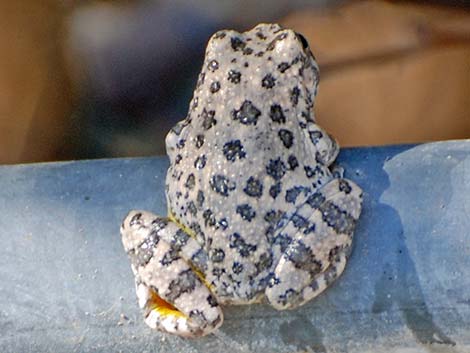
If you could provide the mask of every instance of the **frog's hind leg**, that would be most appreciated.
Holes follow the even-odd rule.
[[[345,179],[333,179],[320,190],[311,195],[304,204],[300,206],[280,233],[280,237],[289,239],[289,243],[285,248],[275,269],[273,277],[266,291],[266,295],[270,304],[278,310],[291,309],[304,304],[324,291],[344,270],[351,248],[353,232],[361,210],[362,192],[360,188],[352,182]]]
[[[166,218],[159,217],[151,213],[143,211],[132,211],[125,219],[121,227],[123,245],[131,261],[136,283],[136,289],[139,305],[143,310],[146,324],[152,328],[186,337],[193,337],[206,335],[221,325],[223,320],[222,310],[214,296],[206,285],[202,274],[207,264],[206,254],[200,247],[196,240],[191,237],[175,223]]]

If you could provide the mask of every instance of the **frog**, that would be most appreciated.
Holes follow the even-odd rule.
[[[276,24],[260,24],[245,32],[226,30],[218,31],[209,39],[203,64],[186,118],[175,125],[167,135],[165,142],[170,163],[165,182],[168,216],[160,216],[145,210],[132,210],[125,218],[120,229],[123,244],[131,263],[138,301],[146,324],[151,328],[184,337],[200,337],[215,331],[223,322],[222,306],[266,303],[278,310],[295,309],[307,303],[328,288],[343,272],[351,252],[353,235],[362,208],[362,190],[358,185],[332,170],[340,148],[335,139],[316,123],[314,108],[319,80],[319,67],[306,39],[300,34]]]

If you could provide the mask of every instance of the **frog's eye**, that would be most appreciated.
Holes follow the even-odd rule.
[[[300,42],[301,42],[304,49],[308,49],[309,47],[308,41],[306,39],[302,34],[296,32],[296,35]]]

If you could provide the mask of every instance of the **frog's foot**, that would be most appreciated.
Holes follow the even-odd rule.
[[[266,291],[266,295],[271,305],[279,310],[294,308],[304,304],[321,293],[343,272],[350,252],[354,228],[361,211],[362,195],[361,189],[354,183],[345,179],[333,179],[320,190],[310,196],[306,202],[296,212],[281,233],[286,234],[293,234],[289,244],[281,256],[270,284]]]
[[[136,283],[136,289],[139,305],[143,310],[146,324],[152,328],[186,337],[194,337],[206,335],[220,326],[223,320],[222,310],[214,296],[204,282],[202,272],[207,264],[207,259],[199,244],[175,223],[166,218],[159,217],[151,213],[143,211],[131,211],[122,224],[121,229],[123,245],[131,261]]]

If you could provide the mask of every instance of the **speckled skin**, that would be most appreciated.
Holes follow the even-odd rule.
[[[169,132],[166,141],[170,164],[165,185],[170,218],[160,217],[144,211],[133,211],[126,217],[121,228],[124,246],[131,259],[139,300],[149,326],[184,336],[194,337],[210,333],[222,323],[220,304],[247,304],[265,299],[278,310],[298,307],[318,295],[343,272],[350,251],[355,224],[360,214],[362,195],[360,188],[349,180],[334,177],[329,169],[339,151],[335,141],[315,123],[313,108],[319,77],[318,66],[304,38],[292,31],[273,24],[261,24],[247,32],[219,31],[209,40],[205,59],[187,117]],[[174,305],[172,311],[155,309],[155,295]]]

